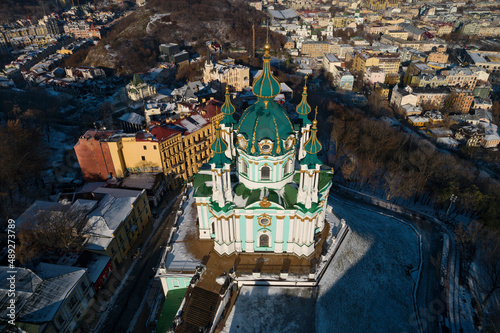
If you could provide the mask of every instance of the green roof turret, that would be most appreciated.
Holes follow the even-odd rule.
[[[280,84],[276,78],[273,75],[270,68],[270,61],[271,57],[269,51],[270,53],[270,46],[267,42],[264,47],[263,68],[262,73],[255,81],[252,88],[253,94],[262,99],[274,99],[280,92]]]
[[[222,139],[220,131],[221,131],[219,121],[215,122],[216,137],[214,142],[212,143],[211,148],[214,153],[214,155],[210,161],[210,163],[215,163],[217,168],[222,168],[226,164],[231,164],[231,161],[226,157],[225,152],[228,147],[227,143]]]
[[[322,164],[317,155],[322,148],[321,144],[317,137],[317,122],[315,114],[315,118],[312,123],[311,134],[309,140],[305,143],[304,148],[306,155],[299,164],[303,164],[301,165],[307,164],[309,168],[315,169],[316,164]],[[316,108],[316,113],[317,115],[317,106]]]
[[[133,78],[132,83],[134,86],[137,86],[143,83],[143,81],[139,74],[135,73],[137,74],[134,74]]]
[[[223,118],[221,123],[229,127],[237,122],[234,119],[233,115],[235,112],[235,108],[233,104],[231,103],[229,91],[229,87],[227,84],[226,86],[225,101],[223,105],[222,106],[221,110],[224,115],[224,118]]]
[[[303,125],[310,124],[312,124],[311,123],[307,116],[311,112],[311,108],[307,101],[307,79],[308,77],[306,75],[303,89],[302,98],[301,102],[299,103],[296,109],[297,113],[299,114],[299,118],[303,120]]]

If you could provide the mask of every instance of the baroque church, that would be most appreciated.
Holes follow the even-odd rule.
[[[226,88],[225,102],[222,107],[223,119],[216,123],[216,138],[211,147],[214,155],[207,165],[199,170],[194,179],[195,199],[197,207],[199,239],[213,239],[215,252],[221,254],[265,252],[278,253],[288,253],[307,257],[315,251],[315,243],[324,227],[329,192],[332,184],[333,169],[323,165],[317,156],[322,147],[317,137],[317,127],[316,114],[312,123],[308,117],[312,110],[307,101],[307,88],[304,84],[301,103],[296,107],[297,120],[292,122],[283,108],[273,100],[280,92],[280,84],[270,70],[270,46],[266,43],[264,50],[262,74],[254,80],[252,90],[258,101],[243,112],[238,122],[234,119],[235,108],[231,102],[229,92]]]

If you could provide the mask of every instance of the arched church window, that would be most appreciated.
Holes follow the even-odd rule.
[[[241,170],[242,174],[247,175],[248,175],[248,163],[246,161],[242,160],[241,166]]]
[[[261,168],[261,180],[270,180],[270,178],[271,170],[269,166],[265,166]]]
[[[269,247],[269,236],[266,234],[261,234],[259,238],[259,246],[262,247]]]
[[[292,161],[290,160],[288,160],[285,165],[284,172],[285,177],[287,175],[291,172],[292,166]]]

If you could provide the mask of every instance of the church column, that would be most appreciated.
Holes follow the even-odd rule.
[[[248,175],[249,179],[254,179],[254,172],[255,174],[254,166],[253,162],[249,160],[248,162],[248,166],[249,170],[248,171]]]
[[[237,252],[241,252],[242,250],[241,243],[241,239],[240,220],[240,216],[238,215],[234,215],[233,220],[234,218],[235,228],[235,232],[236,246],[236,250]]]
[[[283,251],[283,230],[284,216],[277,216],[277,224],[275,242],[275,253],[282,253]]]
[[[253,232],[253,216],[247,215],[246,217],[245,215],[246,223],[246,252],[254,252]]]
[[[288,241],[287,253],[288,252],[290,252],[291,247],[290,249],[291,244],[294,240],[294,236],[296,220],[295,216],[290,216]]]
[[[307,221],[307,235],[306,244],[311,244],[311,243],[313,239],[313,232],[315,223],[315,219],[313,218],[311,218],[311,219]]]
[[[233,218],[231,215],[228,219],[229,229],[229,242],[234,242],[234,225]]]
[[[299,233],[299,239],[298,244],[302,245],[304,244],[305,222],[306,224],[305,219],[302,219],[301,217],[299,224],[300,224]]]
[[[221,230],[220,221],[219,219],[214,217],[216,220],[214,221],[215,231],[215,241],[220,242],[221,238]]]
[[[296,216],[294,220],[295,227],[294,228],[294,242],[297,244],[299,244],[299,240],[300,226],[300,217]]]
[[[226,219],[222,218],[222,228],[223,242],[227,244],[228,242],[229,244],[229,235],[228,224]]]

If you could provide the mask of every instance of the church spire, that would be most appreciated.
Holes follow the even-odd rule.
[[[225,100],[224,104],[222,106],[221,110],[224,115],[224,118],[223,118],[221,123],[224,125],[228,126],[228,127],[232,125],[237,122],[234,119],[233,115],[235,112],[235,108],[230,99],[229,87],[230,86],[226,85]]]
[[[309,168],[315,168],[316,164],[322,165],[322,163],[317,156],[317,155],[322,148],[321,144],[317,137],[317,122],[316,118],[317,114],[317,108],[316,106],[315,114],[315,118],[312,123],[311,134],[309,140],[305,143],[304,148],[306,155],[300,163],[301,164],[307,164]]]
[[[304,85],[303,89],[302,98],[301,102],[297,105],[296,111],[299,115],[299,118],[303,120],[303,125],[310,124],[312,124],[311,123],[307,116],[311,112],[311,108],[307,101],[307,82],[308,76],[306,76]]]
[[[262,74],[256,79],[253,85],[252,90],[255,95],[260,98],[265,99],[272,99],[280,93],[280,84],[276,78],[274,77],[270,68],[270,62],[271,58],[270,53],[270,47],[268,37],[266,43],[264,47],[263,66]]]
[[[222,168],[226,164],[231,164],[231,161],[224,155],[228,147],[227,143],[222,139],[221,134],[220,124],[218,120],[215,123],[216,136],[214,141],[211,146],[212,151],[214,152],[214,156],[212,158],[209,163],[215,163],[216,168]]]

